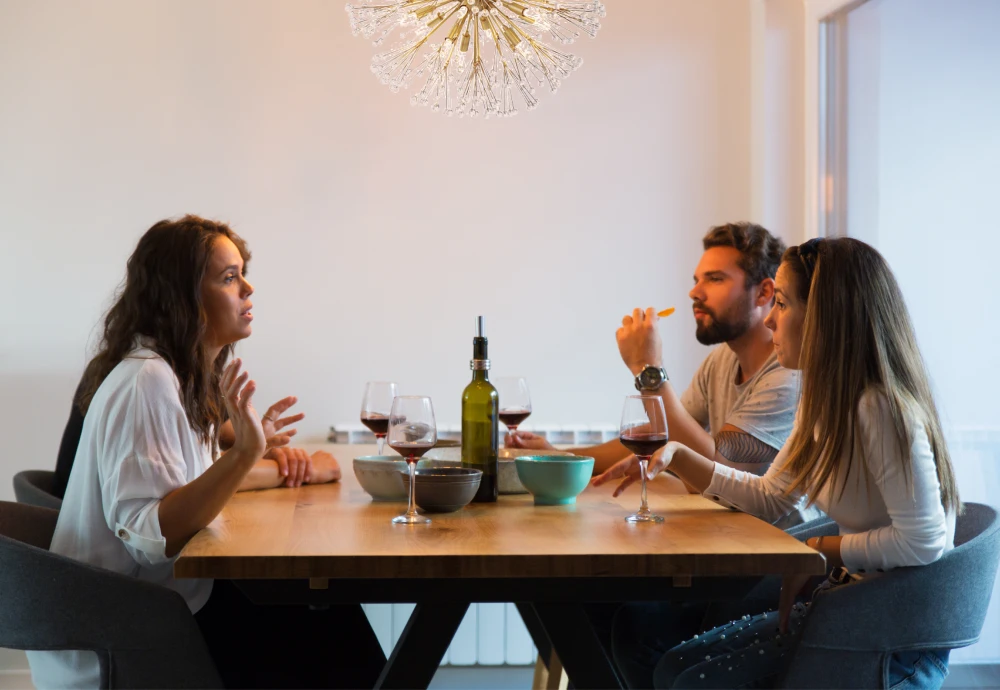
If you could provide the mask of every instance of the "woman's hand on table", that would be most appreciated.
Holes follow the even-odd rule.
[[[543,437],[526,431],[519,431],[515,434],[507,433],[504,442],[506,448],[517,448],[535,450],[555,450],[554,446]]]
[[[614,498],[622,494],[629,486],[640,480],[640,461],[635,455],[630,455],[615,464],[603,473],[591,479],[591,486],[598,487],[617,479],[622,479],[613,493]],[[675,442],[669,442],[666,446],[655,453],[650,460],[647,467],[647,480],[653,479],[657,474],[666,469],[680,444]]]
[[[312,466],[309,478],[306,483],[315,484],[335,482],[341,479],[341,470],[338,462],[334,456],[325,451],[320,450],[313,453],[311,457]]]
[[[313,474],[312,459],[303,449],[288,447],[271,447],[265,455],[265,459],[277,461],[280,475],[286,479],[280,486],[293,488],[300,486],[304,483],[309,483]]]

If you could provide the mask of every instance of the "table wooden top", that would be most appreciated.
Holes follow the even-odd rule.
[[[268,579],[273,578],[472,578],[633,577],[822,574],[825,566],[822,556],[777,528],[746,514],[726,509],[701,496],[687,494],[676,479],[662,476],[649,483],[649,508],[666,518],[662,524],[629,524],[622,519],[639,507],[639,490],[637,485],[615,500],[610,487],[588,488],[572,506],[535,507],[531,495],[501,496],[497,504],[472,504],[455,513],[431,515],[431,525],[393,525],[391,518],[405,511],[405,503],[373,502],[353,477],[352,458],[376,452],[373,446],[324,445],[341,463],[344,479],[334,484],[238,493],[217,519],[191,540],[175,563],[176,578]]]

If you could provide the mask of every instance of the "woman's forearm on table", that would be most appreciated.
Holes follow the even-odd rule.
[[[178,553],[191,538],[213,520],[239,488],[245,477],[252,469],[257,458],[245,456],[233,449],[222,455],[201,475],[184,486],[169,493],[159,502],[158,517],[162,535],[166,542],[166,554],[169,558]]]
[[[674,449],[672,458],[668,466],[669,470],[675,474],[692,490],[698,493],[703,493],[711,484],[715,470],[715,462],[683,445],[678,445]]]

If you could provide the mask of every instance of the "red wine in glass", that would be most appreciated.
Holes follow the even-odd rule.
[[[434,447],[434,443],[411,443],[402,442],[398,443],[389,443],[390,447],[404,457],[408,463],[415,463],[427,452]]]
[[[516,431],[517,427],[525,421],[531,415],[531,410],[515,409],[511,410],[501,410],[499,413],[499,419],[510,431]]]
[[[374,414],[367,416],[362,416],[360,421],[378,438],[383,438],[388,434],[389,420],[388,415]]]
[[[371,381],[366,384],[361,410],[360,420],[376,437],[379,456],[383,453],[385,439],[388,433],[390,412],[398,390],[398,386],[394,382]]]
[[[665,446],[668,440],[667,434],[663,433],[629,433],[620,436],[620,442],[631,452],[638,457],[643,457],[648,458],[661,448]]]
[[[430,519],[417,513],[415,502],[415,468],[419,459],[437,443],[436,423],[431,400],[425,396],[396,396],[393,401],[389,419],[389,426],[387,440],[389,446],[405,457],[409,478],[408,505],[406,513],[392,519],[393,524],[413,525],[430,523]]]
[[[627,396],[623,409],[619,439],[622,444],[635,455],[639,467],[641,494],[640,510],[624,519],[631,523],[658,523],[664,521],[663,517],[653,514],[648,507],[647,496],[647,466],[654,453],[666,445],[668,438],[668,427],[662,400],[659,396],[637,396]]]

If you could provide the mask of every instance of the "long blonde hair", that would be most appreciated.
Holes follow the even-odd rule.
[[[811,271],[800,361],[802,372],[802,394],[796,431],[790,440],[788,471],[793,478],[788,492],[804,490],[812,502],[830,483],[839,484],[841,497],[852,474],[866,476],[867,457],[858,437],[858,408],[865,391],[878,390],[886,399],[903,463],[904,479],[911,480],[910,437],[919,430],[910,428],[905,409],[915,410],[927,434],[934,456],[944,509],[958,512],[961,506],[951,461],[923,362],[902,293],[885,259],[872,247],[851,237],[817,240],[787,251],[784,259],[800,282]]]

